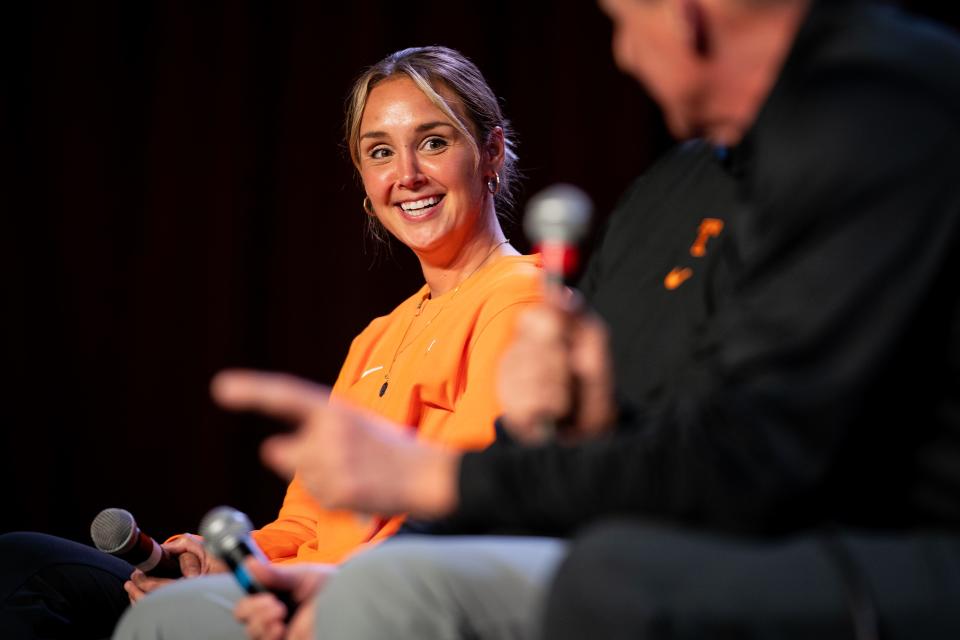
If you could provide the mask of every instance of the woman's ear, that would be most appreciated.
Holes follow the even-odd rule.
[[[505,155],[505,143],[502,127],[496,126],[489,133],[482,149],[483,163],[483,171],[484,175],[488,175],[492,173],[499,173],[504,161]]]

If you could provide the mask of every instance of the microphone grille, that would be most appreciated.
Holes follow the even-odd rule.
[[[592,201],[584,191],[574,185],[558,183],[539,192],[528,201],[524,223],[524,229],[530,239],[537,243],[548,241],[574,244],[582,238],[588,228],[593,209]]]
[[[119,508],[109,508],[100,512],[94,519],[91,525],[90,533],[96,548],[107,553],[114,553],[123,549],[133,535],[136,529],[136,523],[130,512]]]
[[[215,555],[222,557],[232,549],[241,540],[247,537],[254,527],[245,513],[228,506],[221,506],[213,509],[206,514],[200,523],[199,532],[204,539],[204,542]]]

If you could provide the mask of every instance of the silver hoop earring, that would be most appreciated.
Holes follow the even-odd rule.
[[[375,212],[373,209],[372,203],[367,195],[365,196],[362,204],[363,209],[368,216],[375,216]]]
[[[500,180],[500,175],[496,172],[492,176],[487,179],[487,188],[489,192],[493,195],[498,194],[501,185]]]

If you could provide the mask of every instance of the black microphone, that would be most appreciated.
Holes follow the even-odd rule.
[[[577,265],[577,244],[583,237],[588,229],[593,207],[591,200],[581,189],[572,185],[559,183],[542,190],[528,201],[524,222],[524,228],[528,237],[535,244],[535,249],[541,253],[548,286],[561,287],[565,277],[575,270]]]
[[[139,529],[133,516],[128,511],[118,508],[109,508],[100,512],[93,521],[90,529],[91,537],[97,549],[126,561],[144,572],[157,577],[178,578],[183,576],[177,559],[168,553],[151,537]]]
[[[296,609],[296,605],[287,592],[278,592],[268,589],[252,576],[243,564],[246,559],[252,557],[263,563],[269,562],[251,536],[252,525],[246,514],[228,506],[219,506],[206,513],[200,524],[199,531],[208,550],[227,564],[241,587],[249,594],[270,592],[286,605],[289,618]]]

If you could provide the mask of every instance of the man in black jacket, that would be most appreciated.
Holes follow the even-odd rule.
[[[590,434],[583,442],[500,447],[463,456],[403,438],[369,418],[324,405],[317,393],[280,378],[239,376],[220,380],[224,404],[298,416],[307,425],[300,477],[328,505],[447,519],[461,530],[514,529],[549,535],[581,534],[578,542],[497,539],[394,542],[350,562],[318,598],[317,625],[321,638],[451,634],[502,638],[533,633],[537,602],[561,562],[545,612],[549,637],[683,637],[687,635],[873,637],[881,627],[891,637],[955,637],[959,624],[951,604],[960,598],[960,358],[960,49],[954,36],[885,8],[837,0],[603,0],[615,24],[614,49],[619,65],[647,85],[677,137],[706,134],[737,184],[732,211],[705,212],[696,229],[678,229],[666,252],[685,245],[687,253],[642,265],[628,260],[632,233],[609,233],[590,278],[598,284],[587,293],[611,328],[612,358],[595,321],[553,305],[525,321],[505,370],[504,425],[523,441],[541,437],[544,418],[565,418],[576,395],[582,400],[565,437]],[[681,319],[674,335],[645,318],[687,288],[702,293],[701,317]],[[650,360],[633,345],[653,345]]]

